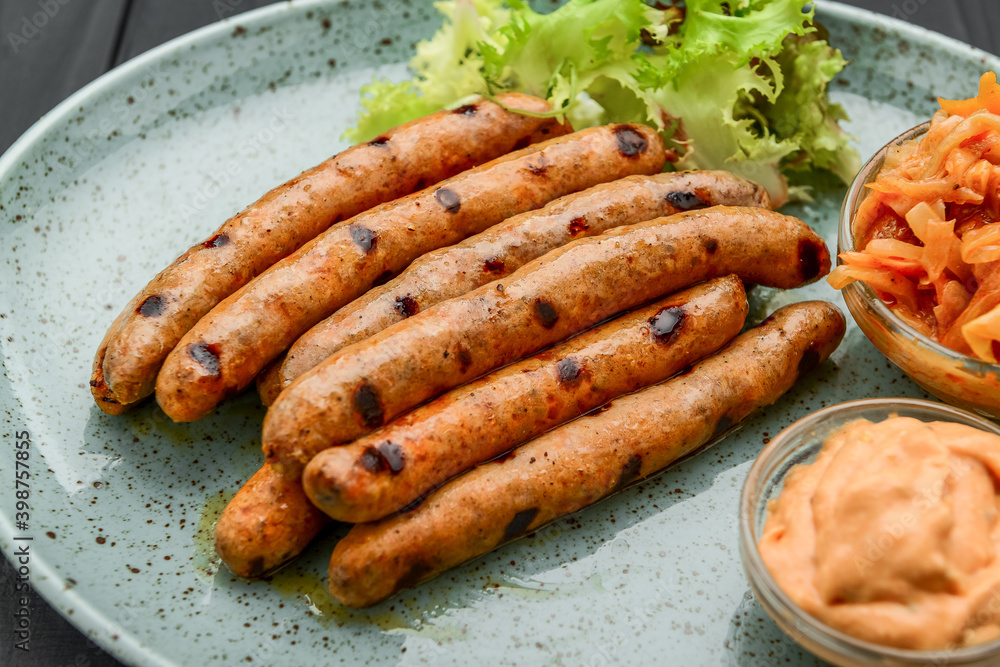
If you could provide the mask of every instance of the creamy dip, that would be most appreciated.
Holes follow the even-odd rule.
[[[780,496],[772,501],[758,550],[777,584],[803,610],[828,625],[854,637],[884,645],[921,650],[955,648],[1000,638],[1000,436],[959,424],[892,417],[876,425],[864,420],[849,423],[826,440],[816,462],[790,470]]]

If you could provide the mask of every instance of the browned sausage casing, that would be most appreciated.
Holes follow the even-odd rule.
[[[325,449],[308,463],[301,482],[313,503],[333,518],[354,523],[378,520],[407,506],[448,479],[619,396],[662,381],[729,342],[742,328],[748,308],[743,285],[736,276],[728,276],[688,289],[627,314],[581,334],[557,346],[456,389],[348,446]]]
[[[513,457],[481,466],[438,489],[419,507],[376,523],[356,525],[334,549],[329,568],[329,586],[336,599],[351,607],[367,606],[532,531],[554,519],[583,508],[633,482],[654,473],[705,444],[759,408],[774,403],[803,374],[827,358],[841,341],[846,323],[838,310],[825,302],[807,302],[782,308],[761,326],[744,333],[723,350],[696,365],[689,373],[617,400],[603,409],[553,430],[515,450]]]
[[[578,337],[553,350],[460,388],[399,420],[379,432],[343,448],[332,448],[320,454],[307,468],[305,479],[310,479],[309,469],[330,455],[355,453],[340,472],[353,477],[348,490],[338,496],[347,513],[336,518],[351,521],[376,519],[404,505],[451,476],[516,445],[619,394],[659,380],[728,341],[741,327],[747,308],[742,285],[736,277],[727,277],[687,290]],[[301,480],[282,478],[266,464],[236,495],[220,518],[216,528],[216,551],[233,572],[242,576],[259,576],[280,566],[298,554],[325,524],[317,515],[324,516],[301,491]],[[376,465],[379,473],[349,465],[359,457],[373,462],[379,459],[364,456],[368,439],[376,449],[392,442],[406,466],[401,475]],[[323,477],[331,476],[331,462],[322,463]],[[672,332],[664,329],[676,319]]]
[[[305,495],[300,480],[291,480],[275,472],[270,465],[264,464],[241,488],[227,505],[216,524],[215,533],[215,551],[233,573],[245,577],[259,577],[276,569],[298,555],[329,522],[329,518],[314,506]]]
[[[281,368],[286,357],[287,352],[280,355],[266,366],[261,371],[255,379],[256,389],[263,405],[267,406],[271,405],[283,388],[281,378]]]
[[[680,211],[723,205],[769,207],[765,189],[727,172],[696,171],[664,173],[652,176],[632,176],[559,199],[538,210],[515,216],[457,245],[432,252],[418,259],[402,274],[382,287],[371,290],[308,331],[292,345],[278,373],[281,387],[274,387],[275,374],[272,370],[258,378],[258,386],[265,404],[270,404],[284,386],[340,349],[371,336],[392,324],[444,300],[454,297],[510,274],[524,264],[577,238],[597,235],[609,229],[669,215]]]
[[[747,282],[782,288],[796,287],[827,274],[831,260],[822,239],[800,220],[760,208],[712,207],[611,230],[600,236],[574,241],[522,267],[508,278],[439,304],[340,351],[292,383],[279,396],[265,416],[262,447],[270,463],[280,465],[282,474],[295,476],[318,451],[355,440],[429,398],[574,334],[616,313],[706,279],[734,273]]]
[[[156,375],[167,355],[190,328],[215,305],[272,265],[336,222],[344,220],[374,206],[415,191],[528,144],[566,133],[570,129],[555,122],[506,111],[493,102],[481,101],[453,111],[443,111],[396,128],[370,142],[350,148],[271,191],[226,222],[207,240],[194,246],[152,280],[114,322],[96,356],[91,384],[96,403],[107,413],[116,414],[153,392]],[[544,100],[521,94],[500,95],[505,106],[539,112],[550,108]]]
[[[215,307],[186,334],[164,363],[156,382],[156,398],[165,412],[177,422],[202,418],[227,396],[249,385],[258,372],[309,328],[368,290],[373,284],[404,269],[415,258],[434,249],[453,244],[515,214],[534,209],[562,195],[636,173],[659,173],[666,161],[664,142],[655,129],[637,125],[613,125],[585,130],[528,147],[456,176],[434,187],[371,209],[326,231]]]
[[[119,327],[126,319],[131,317],[134,310],[142,297],[141,293],[131,300],[126,307],[115,319],[103,338],[98,348],[92,368],[92,374],[90,382],[91,391],[96,403],[104,413],[115,416],[123,414],[132,404],[122,403],[110,390],[104,378],[103,362],[108,347],[114,338]]]

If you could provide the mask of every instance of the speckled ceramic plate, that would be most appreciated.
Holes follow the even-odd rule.
[[[99,79],[48,114],[0,159],[0,335],[3,481],[0,485],[0,545],[7,555],[30,543],[32,584],[72,622],[118,658],[137,665],[360,663],[627,664],[669,658],[674,664],[765,664],[812,661],[766,619],[748,592],[737,551],[737,500],[749,464],[768,437],[811,410],[843,400],[871,396],[924,396],[923,392],[886,361],[853,325],[835,357],[781,400],[714,448],[612,498],[368,611],[347,611],[325,593],[325,568],[336,533],[319,540],[300,561],[266,582],[233,579],[213,556],[212,524],[228,498],[260,464],[259,433],[263,410],[252,393],[231,402],[200,423],[175,426],[151,403],[120,418],[106,417],[93,405],[87,385],[92,354],[109,323],[130,297],[180,252],[261,193],[345,147],[339,136],[355,112],[358,88],[375,73],[399,78],[415,40],[430,34],[439,22],[429,3],[348,1],[280,4],[208,27],[149,52]],[[824,1],[819,16],[853,64],[835,84],[833,96],[848,108],[863,157],[934,110],[934,96],[968,96],[982,71],[1000,64],[981,52],[898,22]],[[15,443],[30,433],[30,507],[26,530],[15,527]],[[842,190],[789,210],[819,229],[832,249]],[[775,307],[806,298],[841,299],[824,283],[793,292],[756,291],[752,316],[759,319]]]

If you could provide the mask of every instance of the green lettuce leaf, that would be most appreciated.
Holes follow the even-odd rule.
[[[628,65],[629,57],[641,44],[641,30],[650,23],[648,7],[642,1],[572,0],[554,12],[546,15],[536,13],[522,0],[508,0],[512,11],[510,23],[498,31],[507,40],[503,49],[487,48],[485,52],[485,76],[493,85],[506,90],[514,89],[547,98],[557,83],[572,76],[576,78],[576,88],[596,78],[594,71],[609,67],[616,70]]]
[[[413,80],[396,83],[377,79],[361,88],[362,111],[355,126],[344,132],[344,138],[354,143],[367,141],[398,125],[450,106],[470,94],[486,92],[486,82],[482,76],[483,62],[481,48],[500,47],[504,39],[497,31],[508,23],[510,11],[505,7],[503,0],[450,0],[435,3],[435,7],[444,17],[444,23],[432,39],[419,42],[409,66],[414,75]]]
[[[537,13],[523,0],[446,0],[435,4],[445,19],[435,36],[420,43],[410,64],[413,80],[395,83],[378,79],[362,89],[362,110],[356,126],[345,135],[353,141],[367,140],[394,126],[442,108],[453,106],[473,95],[518,91],[544,97],[578,129],[613,122],[642,122],[656,126],[678,154],[676,168],[727,169],[765,185],[775,202],[808,196],[808,185],[833,180],[849,183],[860,163],[838,123],[846,118],[842,108],[828,101],[828,83],[846,64],[841,55],[821,38],[813,22],[814,4],[808,0],[688,0],[681,6],[648,5],[642,0],[572,0],[549,14]]]
[[[678,49],[696,56],[706,53],[725,52],[735,56],[739,65],[743,65],[765,54],[773,54],[780,50],[783,41],[789,33],[802,35],[811,30],[808,26],[815,12],[812,0],[759,0],[736,2],[721,0],[686,0],[686,15],[676,41]]]
[[[442,106],[429,97],[422,97],[411,81],[395,82],[383,79],[376,79],[361,88],[361,103],[363,111],[359,116],[355,126],[345,131],[343,137],[353,143],[365,142],[381,134],[387,130],[412,120],[439,110]]]
[[[828,170],[842,182],[849,183],[860,168],[860,155],[848,146],[849,137],[839,128],[838,121],[847,120],[847,114],[840,105],[830,103],[827,94],[828,83],[848,64],[840,52],[814,36],[798,37],[790,36],[776,59],[780,66],[785,80],[785,87],[776,100],[760,103],[759,110],[767,124],[778,137],[795,145],[797,149],[795,154],[785,159],[781,167],[792,183],[804,183],[813,169]]]
[[[787,185],[779,169],[780,162],[796,150],[796,145],[782,141],[772,133],[762,131],[755,119],[739,112],[746,110],[746,102],[756,95],[768,100],[777,100],[777,94],[772,69],[762,66],[766,74],[735,62],[741,57],[734,54],[705,54],[680,69],[672,83],[656,91],[654,98],[664,116],[675,119],[679,122],[673,139],[686,149],[676,164],[677,169],[725,169],[765,186],[775,203],[779,205],[788,199]]]

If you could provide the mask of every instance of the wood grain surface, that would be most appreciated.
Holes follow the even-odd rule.
[[[27,128],[66,97],[115,66],[173,38],[218,20],[269,4],[272,0],[0,0],[0,92],[0,151],[5,151]],[[30,593],[31,633],[30,653],[13,649],[13,615],[19,594],[15,595],[16,574],[6,559],[0,558],[0,665],[12,667],[103,667],[121,664],[95,646],[34,593]],[[848,4],[883,13],[936,31],[994,53],[1000,53],[1000,3],[995,0],[843,0]]]

